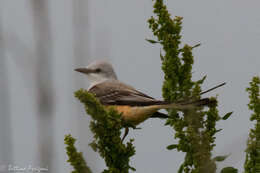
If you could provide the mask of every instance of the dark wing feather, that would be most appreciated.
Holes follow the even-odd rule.
[[[89,92],[94,93],[101,103],[105,105],[121,105],[142,106],[146,106],[158,104],[158,105],[163,104],[168,104],[168,102],[157,100],[143,93],[136,90],[132,87],[116,80],[108,80],[106,81],[95,85],[89,89]]]

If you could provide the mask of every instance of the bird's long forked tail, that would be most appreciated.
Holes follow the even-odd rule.
[[[179,110],[192,109],[199,107],[207,106],[210,107],[215,106],[217,104],[217,100],[213,98],[213,99],[208,98],[204,98],[197,100],[193,100],[191,97],[190,99],[180,100],[174,103],[168,104],[163,105],[164,109],[166,109],[170,108]],[[226,84],[227,83],[222,83],[214,87],[200,93],[200,95],[202,95],[218,88]]]
[[[192,109],[205,106],[211,107],[216,105],[217,103],[218,102],[214,99],[204,98],[203,99],[197,100],[192,102],[174,103],[166,105],[162,105],[158,106],[157,104],[157,106],[161,108],[166,109],[170,108],[178,110],[183,110]],[[156,111],[150,118],[163,118],[161,119],[169,118],[169,115]]]
[[[215,99],[203,98],[205,99],[196,100],[192,102],[184,102],[184,100],[178,102],[173,104],[168,108],[171,108],[171,106],[176,109],[180,108],[184,109],[197,107],[204,106],[210,106],[208,107],[214,106],[218,103],[217,102]],[[157,111],[149,118],[169,118],[169,116],[168,115]],[[200,93],[200,95],[202,95],[218,88],[226,84],[225,82],[218,85]]]
[[[197,108],[205,106],[210,107],[215,106],[217,104],[217,100],[216,99],[204,98],[202,99],[196,100],[194,101],[180,102],[169,104],[170,105],[165,105],[166,109],[169,108],[180,110],[191,109]]]

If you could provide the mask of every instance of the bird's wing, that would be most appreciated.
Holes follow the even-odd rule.
[[[159,104],[168,104],[164,101],[157,100],[139,91],[138,91],[132,87],[121,82],[117,80],[106,80],[106,81],[93,86],[89,90],[89,92],[93,93],[99,100],[102,104],[107,105],[122,105],[141,106],[145,106]]]

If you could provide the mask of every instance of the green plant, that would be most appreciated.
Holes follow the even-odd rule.
[[[78,152],[74,144],[76,140],[70,135],[66,135],[64,140],[66,145],[67,145],[66,148],[67,154],[69,157],[70,158],[66,161],[69,162],[74,169],[75,170],[71,172],[73,173],[92,173],[89,167],[87,166],[85,161],[83,157],[81,152]]]
[[[194,58],[191,50],[199,45],[191,46],[187,45],[181,46],[181,39],[182,17],[178,17],[172,18],[162,0],[156,0],[154,4],[154,12],[156,16],[153,16],[148,20],[149,26],[152,30],[154,35],[157,39],[157,41],[153,40],[147,40],[153,44],[160,43],[164,52],[160,54],[162,62],[162,69],[164,72],[164,81],[162,90],[164,99],[172,102],[183,99],[199,99],[201,95],[201,86],[206,78],[205,75],[201,80],[195,81],[192,80],[192,66],[194,62]],[[210,172],[212,173],[216,171],[216,167],[215,160],[212,158],[211,153],[215,145],[215,135],[219,130],[215,127],[217,122],[222,119],[218,113],[217,105],[210,107],[208,110],[200,109],[178,112],[175,110],[168,110],[170,118],[167,120],[166,125],[171,126],[175,132],[175,138],[178,139],[178,144],[173,144],[168,146],[168,149],[176,149],[185,153],[185,159],[183,163],[179,168],[179,172],[192,173],[206,173]],[[227,119],[227,114],[224,118],[223,119]]]
[[[250,101],[248,105],[248,108],[253,111],[253,112],[250,119],[251,121],[255,121],[255,125],[253,129],[250,130],[249,137],[247,144],[246,154],[246,158],[244,166],[245,170],[245,173],[256,173],[260,172],[260,97],[259,95],[260,91],[259,87],[260,83],[260,81],[259,77],[255,76],[250,83],[250,88],[249,86],[246,90],[249,94]]]
[[[105,173],[123,173],[121,172],[127,173],[131,170],[136,170],[128,164],[131,156],[135,155],[135,150],[131,140],[125,144],[122,142],[120,137],[121,133],[121,128],[123,128],[124,123],[121,119],[121,115],[117,113],[114,109],[105,110],[104,108],[94,96],[86,90],[80,89],[79,91],[75,92],[75,96],[85,105],[86,112],[90,115],[92,119],[90,123],[90,128],[94,135],[94,140],[90,145],[94,151],[98,151],[100,155],[105,161],[108,168],[102,172]]]

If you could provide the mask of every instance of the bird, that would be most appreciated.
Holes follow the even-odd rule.
[[[124,83],[119,80],[118,79],[113,67],[112,64],[105,60],[97,60],[84,67],[74,69],[76,71],[86,75],[90,82],[90,85],[87,91],[91,93],[99,100],[101,104],[108,108],[112,107],[120,113],[124,121],[134,126],[134,127],[149,118],[168,118],[169,116],[165,114],[159,112],[159,110],[164,109],[174,109],[179,110],[192,109],[203,106],[208,106],[216,104],[216,100],[212,100],[208,98],[206,98],[195,100],[194,99],[177,101],[172,103],[168,101],[158,100],[136,89],[130,85]],[[201,93],[203,94],[214,89],[224,85],[224,83]],[[124,135],[122,140],[125,138],[129,130],[126,126]]]

